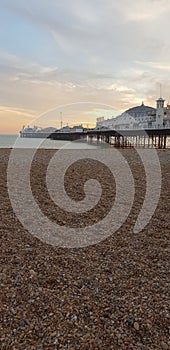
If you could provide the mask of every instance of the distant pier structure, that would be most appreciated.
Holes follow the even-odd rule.
[[[104,117],[97,118],[96,128],[92,129],[84,130],[78,134],[74,133],[67,134],[58,132],[51,135],[51,139],[66,140],[75,141],[73,140],[83,139],[92,141],[105,142],[116,147],[120,147],[124,148],[131,147],[137,147],[152,148],[165,149],[167,146],[167,140],[170,135],[170,105],[164,106],[165,101],[162,97],[160,91],[160,97],[156,101],[156,108],[145,105],[143,101],[141,105],[129,109],[117,117],[113,117],[105,120]]]
[[[141,105],[129,109],[118,116],[105,120],[104,117],[97,118],[96,127],[92,129],[85,128],[81,125],[70,127],[68,125],[63,127],[63,123],[62,112],[60,112],[61,128],[57,130],[49,127],[44,129],[34,126],[34,128],[27,127],[26,129],[24,126],[20,133],[20,137],[41,138],[48,138],[54,140],[64,140],[69,141],[84,140],[90,142],[96,141],[100,143],[104,142],[119,148],[136,147],[166,149],[168,143],[167,141],[170,136],[170,104],[168,103],[166,107],[164,106],[165,102],[161,95],[161,90],[160,92],[160,96],[156,101],[156,108],[145,105],[143,101]]]
[[[99,142],[105,142],[118,148],[141,147],[147,148],[151,148],[166,149],[167,145],[167,139],[170,135],[170,128],[165,128],[161,129],[136,129],[129,130],[131,129],[121,130],[96,130],[98,129],[91,130],[87,130],[82,132],[76,133],[71,133],[55,132],[50,135],[50,138],[54,140],[65,140],[69,141],[84,140],[93,142],[97,140]]]

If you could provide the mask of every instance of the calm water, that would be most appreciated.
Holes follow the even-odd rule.
[[[98,145],[97,142],[89,143],[81,141],[81,142],[75,141],[77,142],[60,141],[47,139],[33,138],[21,138],[17,135],[0,135],[0,148],[13,148],[11,147],[20,148],[37,148],[46,149],[59,149],[63,147],[71,149],[82,149],[87,148],[91,149],[98,148],[106,148],[111,147],[105,143],[103,144]]]
[[[15,144],[15,147],[20,148],[32,148],[53,149],[58,149],[64,147],[79,149],[80,148],[97,148],[100,146],[96,143],[76,142],[58,141],[47,139],[37,139],[25,138],[21,138],[16,135],[0,135],[0,148],[12,148]],[[102,144],[101,143],[100,148],[104,148],[109,146],[106,144]],[[170,148],[170,138],[169,136],[167,144],[168,148]]]

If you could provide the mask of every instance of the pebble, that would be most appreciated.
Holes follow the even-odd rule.
[[[27,252],[32,252],[34,250],[30,247],[28,247],[24,250]]]
[[[71,318],[72,321],[77,321],[77,316],[76,315],[72,315]]]
[[[14,261],[15,264],[20,264],[20,259],[19,258],[15,258]]]
[[[32,269],[30,271],[30,276],[32,277],[36,276],[37,273]]]
[[[168,243],[170,220],[167,204],[169,200],[170,172],[169,168],[170,150],[161,155],[162,151],[158,154],[163,160],[162,192],[158,206],[150,222],[139,235],[134,235],[133,228],[145,195],[146,186],[144,173],[138,155],[136,160],[134,150],[119,150],[127,159],[135,179],[135,201],[130,214],[123,226],[117,232],[98,244],[73,250],[50,245],[42,242],[24,229],[15,216],[12,211],[7,192],[6,179],[7,162],[3,164],[1,158],[2,150],[0,150],[0,193],[2,201],[0,201],[0,230],[3,236],[1,251],[2,273],[3,282],[2,291],[2,315],[1,320],[3,331],[1,349],[18,350],[43,350],[47,349],[92,350],[168,350],[169,345],[168,340],[168,300],[169,296],[168,281]],[[56,219],[57,215],[46,198],[42,175],[49,162],[49,157],[44,166],[44,159],[47,153],[42,152],[40,161],[36,162],[34,172],[33,181],[37,182],[37,189],[34,194],[37,202],[43,205],[43,200],[47,201],[46,206],[49,215]],[[101,176],[105,181],[110,192],[110,185],[102,172]],[[94,173],[94,178],[100,174],[95,166]],[[61,214],[61,222],[66,220],[66,215]],[[111,224],[107,232],[113,233]],[[20,282],[19,286],[15,284],[16,280]],[[16,233],[20,228],[20,235]]]
[[[134,322],[134,329],[138,331],[139,331],[139,329],[140,327],[138,322]]]
[[[21,327],[25,327],[25,322],[23,321],[19,323],[20,328]]]
[[[12,311],[13,315],[16,315],[17,311],[13,308],[11,308],[11,313]]]
[[[168,350],[169,348],[168,344],[164,343],[166,342],[161,342],[161,346],[163,350]]]
[[[17,332],[17,330],[15,328],[13,331],[13,335],[16,336]]]

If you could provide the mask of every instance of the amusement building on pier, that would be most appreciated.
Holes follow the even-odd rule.
[[[111,129],[137,129],[144,128],[142,129],[155,128],[157,129],[162,128],[170,128],[170,105],[165,106],[165,101],[161,96],[156,102],[156,108],[151,107],[147,106],[143,103],[139,106],[134,107],[129,109],[118,116],[110,119],[103,119],[105,117],[97,118],[96,127],[98,129],[104,128]]]
[[[22,130],[20,132],[20,136],[23,137],[39,137],[43,135],[46,137],[54,133],[61,133],[65,134],[70,133],[83,133],[89,131],[97,130],[95,131],[104,130],[123,130],[130,129],[128,130],[153,129],[170,129],[170,107],[169,103],[165,108],[165,101],[161,96],[156,102],[156,108],[151,107],[147,106],[143,103],[139,106],[134,107],[129,109],[118,116],[107,119],[103,117],[97,118],[96,123],[96,127],[91,129],[86,128],[82,125],[75,125],[71,127],[67,125],[58,129],[54,127],[50,127],[42,128],[36,126],[32,127],[27,127],[23,126]]]

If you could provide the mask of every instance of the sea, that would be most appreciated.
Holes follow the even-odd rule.
[[[37,148],[44,149],[58,149],[65,148],[78,149],[87,148],[91,149],[98,148],[106,148],[111,146],[107,145],[109,144],[103,143],[100,144],[94,141],[94,142],[79,141],[71,142],[46,139],[32,138],[21,138],[17,135],[0,135],[0,148],[34,148],[39,149]],[[167,141],[167,147],[170,148],[170,136]]]
[[[111,146],[106,143],[102,143],[100,145],[97,141],[95,142],[77,141],[73,142],[67,141],[63,141],[47,139],[35,138],[20,138],[20,136],[16,135],[0,135],[0,148],[21,148],[30,149],[28,148],[35,149],[59,149],[63,148],[74,149],[87,149],[110,148],[110,147]]]

